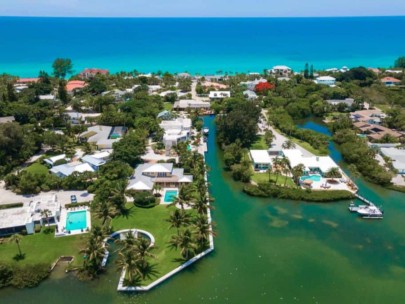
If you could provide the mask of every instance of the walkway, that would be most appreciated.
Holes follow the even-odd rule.
[[[274,138],[272,145],[277,149],[279,148],[281,151],[283,143],[287,141],[289,139],[288,138],[277,131],[268,123],[267,114],[267,109],[262,109],[262,114],[267,122],[267,128],[273,132]],[[315,156],[315,155],[304,148],[297,144],[295,144],[297,149],[301,151],[303,155],[303,156],[308,157]]]

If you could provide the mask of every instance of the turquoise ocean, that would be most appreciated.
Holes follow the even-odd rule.
[[[76,73],[86,67],[108,68],[112,72],[137,70],[145,73],[156,71],[185,72],[205,74],[219,72],[260,72],[265,68],[280,64],[288,65],[297,71],[302,70],[306,62],[313,64],[316,69],[321,69],[345,66],[390,67],[398,56],[405,55],[405,37],[401,32],[405,27],[405,17],[322,18],[146,18],[46,18],[0,17],[0,73],[8,73],[25,77],[36,76],[39,70],[51,71],[52,61],[58,57],[72,58]]]

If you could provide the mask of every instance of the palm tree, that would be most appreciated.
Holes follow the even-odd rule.
[[[48,228],[50,227],[49,218],[52,215],[50,210],[49,209],[45,209],[41,211],[41,216],[46,218]]]
[[[274,170],[276,174],[276,179],[275,184],[277,184],[279,176],[282,171],[283,164],[282,163],[282,159],[278,157],[273,160],[273,164]]]
[[[283,157],[282,160],[283,166],[282,170],[284,175],[285,175],[284,187],[286,186],[287,180],[288,179],[288,175],[290,172],[290,163],[288,159],[289,158]]]
[[[195,227],[195,231],[194,232],[196,237],[196,241],[200,249],[202,249],[207,246],[207,245],[209,241],[209,237],[210,235],[215,236],[215,234],[212,228],[208,222],[208,219],[206,215],[200,215],[195,218],[193,222]]]
[[[210,206],[208,204],[208,200],[206,194],[207,193],[201,193],[199,197],[195,200],[192,203],[192,207],[200,214],[204,214],[206,213],[208,208],[210,208]]]
[[[139,282],[138,268],[136,256],[134,251],[127,250],[123,250],[118,253],[119,254],[118,258],[116,262],[117,268],[119,270],[125,269],[127,278],[129,279],[126,280],[126,284],[132,286]]]
[[[129,251],[133,251],[134,247],[135,248],[137,241],[137,240],[134,235],[134,231],[130,230],[124,234],[125,238],[116,240],[115,243],[120,245],[122,246],[121,251],[125,251],[125,250]]]
[[[342,177],[342,175],[339,168],[337,167],[334,167],[330,168],[328,172],[326,174],[327,177],[332,178],[333,181],[335,179],[333,178],[338,178]]]
[[[102,225],[103,225],[108,221],[112,219],[117,213],[116,209],[112,206],[112,204],[106,201],[102,201],[97,207],[95,213],[98,218],[102,220]]]
[[[162,188],[159,184],[155,183],[154,183],[152,191],[154,191],[151,193],[155,194],[159,192]]]
[[[285,149],[292,149],[296,148],[296,147],[295,143],[290,140],[288,140],[282,144],[282,148]]]
[[[85,270],[91,274],[96,274],[99,270],[101,266],[101,262],[104,257],[105,253],[105,250],[103,246],[103,243],[99,241],[96,237],[90,236],[87,243],[86,247],[81,250],[80,252],[84,254],[84,258],[83,265]]]
[[[147,278],[150,278],[155,276],[159,273],[155,270],[155,265],[150,264],[148,261],[144,260],[137,260],[136,262],[137,272],[143,280]]]
[[[21,241],[23,237],[20,234],[16,233],[17,234],[13,234],[9,239],[10,244],[11,243],[15,243],[17,245],[19,254],[17,255],[22,256],[22,252],[20,246]]]
[[[155,258],[155,255],[151,253],[152,248],[153,249],[150,245],[150,241],[142,237],[141,237],[137,239],[134,248],[134,250],[138,259],[141,261],[145,261],[147,257],[154,258]]]
[[[183,258],[187,260],[195,254],[197,247],[197,246],[192,237],[192,232],[188,229],[185,230],[185,231],[180,234],[172,236],[171,240],[169,242],[169,246],[176,249],[180,249],[181,250],[181,254]]]
[[[179,234],[179,230],[181,227],[190,223],[191,217],[189,214],[182,210],[177,209],[169,216],[171,217],[167,220],[170,224],[170,227],[168,228],[176,228],[177,230],[177,234]]]
[[[294,181],[298,184],[299,182],[299,178],[304,174],[305,166],[302,164],[298,164],[298,165],[292,168],[292,173]]]

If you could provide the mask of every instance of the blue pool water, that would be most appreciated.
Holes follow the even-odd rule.
[[[66,230],[70,231],[74,230],[85,229],[87,228],[87,211],[85,210],[81,210],[83,211],[68,212],[66,222]]]
[[[309,180],[307,179],[314,181],[314,182],[318,182],[321,181],[321,176],[319,175],[312,175],[308,176],[303,176],[302,175],[301,180]]]
[[[176,190],[168,190],[165,192],[164,199],[164,203],[172,203],[176,198],[178,194],[178,191]]]

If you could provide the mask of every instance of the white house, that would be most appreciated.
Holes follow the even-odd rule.
[[[48,95],[40,95],[38,96],[40,100],[55,100],[56,98],[56,96],[51,94],[46,94]]]
[[[253,163],[254,170],[257,171],[264,171],[270,168],[272,163],[270,156],[267,150],[250,150],[250,157]]]
[[[69,176],[75,172],[81,173],[88,172],[95,172],[95,171],[90,164],[76,161],[77,162],[73,162],[56,166],[50,169],[50,172],[55,175],[62,178]]]
[[[91,155],[86,155],[81,158],[82,162],[89,164],[95,171],[99,170],[99,168],[107,162],[110,157],[111,153],[108,151],[104,151],[102,152],[98,152]]]
[[[380,148],[381,153],[385,156],[391,158],[393,167],[397,170],[399,174],[405,175],[405,150],[403,149],[399,149],[392,147],[388,147],[390,148]]]
[[[245,90],[243,93],[244,97],[249,100],[256,100],[257,98],[257,94],[253,91],[249,90]]]
[[[193,100],[189,100],[184,99],[177,101],[174,104],[173,109],[178,110],[197,109],[202,109],[206,110],[210,109],[210,103],[208,102]]]
[[[185,118],[177,118],[173,120],[166,120],[162,121],[159,125],[165,132],[163,138],[163,142],[167,148],[177,145],[177,143],[185,141],[189,139],[192,125],[191,119]]]
[[[50,166],[51,167],[53,167],[57,161],[63,160],[67,161],[70,160],[66,158],[66,154],[61,154],[59,155],[53,156],[49,158],[45,159],[44,158],[44,162]]]
[[[221,100],[225,98],[230,98],[231,96],[231,92],[229,91],[210,91],[209,94],[209,98],[212,100]]]
[[[315,82],[318,84],[331,86],[335,86],[336,82],[336,78],[329,76],[320,76],[316,78]]]
[[[268,69],[268,73],[277,77],[287,77],[292,74],[292,70],[290,67],[283,65],[275,65],[277,66],[273,66],[273,68],[269,70]]]
[[[266,79],[262,78],[258,79],[256,79],[252,81],[250,81],[240,82],[240,85],[246,86],[247,89],[253,91],[255,90],[256,85],[258,85],[260,83],[267,83],[268,81]]]
[[[48,224],[53,225],[59,221],[61,209],[61,205],[57,200],[56,194],[51,196],[43,197],[39,200],[31,201],[28,206],[5,209],[0,210],[0,235],[3,236],[19,233],[25,230],[27,234],[31,234],[35,233],[35,225],[38,224],[43,226]],[[48,218],[41,212],[48,209]]]
[[[133,175],[129,181],[129,185],[127,186],[127,190],[145,191],[149,191],[153,190],[154,184],[156,184],[162,187],[167,187],[172,188],[179,187],[183,185],[188,184],[193,182],[193,175],[184,175],[184,169],[180,168],[173,168],[173,163],[157,163],[155,164],[142,164],[137,166],[135,170]]]
[[[98,149],[112,149],[114,143],[119,141],[125,133],[127,129],[126,127],[118,126],[113,127],[109,126],[96,125],[88,128],[88,130],[80,134],[79,138],[82,142],[86,142],[91,143],[96,145]]]

